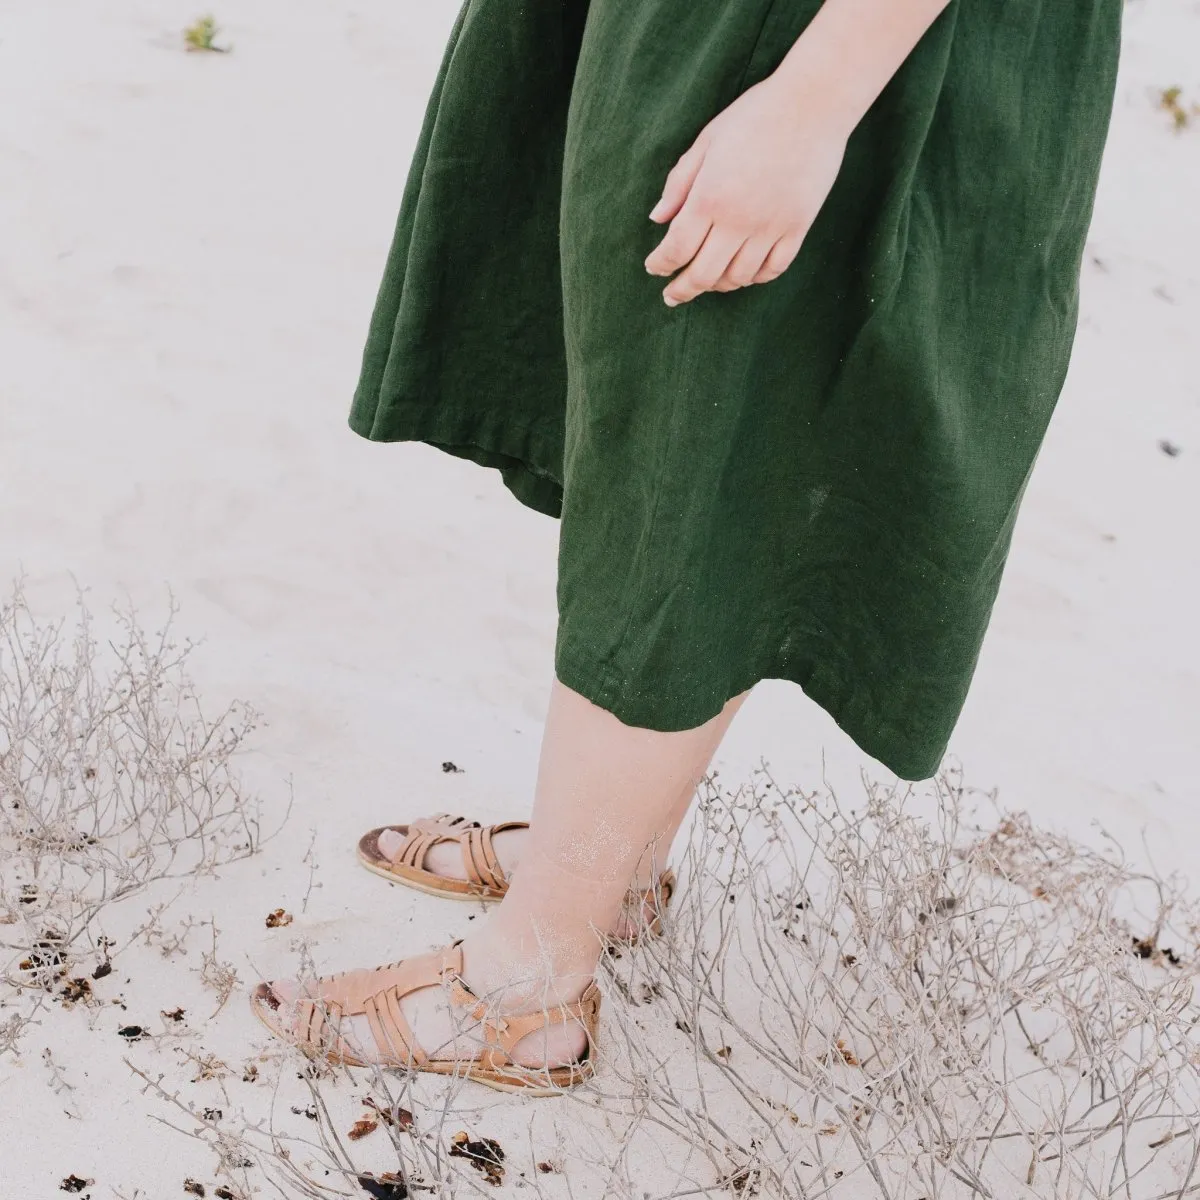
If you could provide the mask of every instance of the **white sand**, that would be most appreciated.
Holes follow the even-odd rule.
[[[192,665],[211,707],[244,696],[269,717],[244,770],[274,805],[293,776],[298,807],[286,834],[264,855],[180,900],[173,917],[214,915],[243,980],[292,966],[291,935],[308,936],[329,968],[383,960],[454,935],[470,910],[388,889],[353,864],[353,839],[370,824],[448,807],[495,818],[524,815],[532,785],[553,649],[555,523],[516,504],[493,475],[424,447],[367,445],[345,427],[362,342],[421,114],[456,5],[433,0],[224,0],[216,12],[232,55],[184,55],[178,32],[199,14],[191,0],[57,0],[55,4],[0,0],[0,587],[23,567],[33,602],[47,617],[69,611],[74,573],[98,610],[127,593],[153,626],[172,588],[180,602],[179,632],[208,638]],[[1024,508],[1009,569],[972,694],[952,746],[974,784],[1000,787],[1003,802],[1094,841],[1098,820],[1139,860],[1142,828],[1160,868],[1189,867],[1200,832],[1200,651],[1194,621],[1200,585],[1200,222],[1200,119],[1176,135],[1156,93],[1172,83],[1200,102],[1200,6],[1193,0],[1130,0],[1118,100],[1084,275],[1083,316],[1070,378]],[[128,994],[130,1011],[58,1012],[30,1035],[22,1064],[0,1059],[0,1197],[50,1197],[68,1173],[95,1178],[94,1198],[178,1196],[185,1173],[212,1181],[208,1153],[146,1117],[165,1110],[137,1093],[122,1054],[204,1096],[168,1044],[124,1046],[114,1028],[182,1003],[200,1044],[240,1067],[261,1039],[238,994],[216,1022],[195,973],[203,935],[184,959],[133,950],[104,995]],[[731,780],[765,757],[786,781],[852,780],[867,761],[792,684],[765,683],[746,706],[717,761]],[[527,1107],[512,1104],[489,1115],[487,1132],[524,1130]],[[50,1044],[75,1092],[56,1096],[38,1054]],[[299,860],[319,829],[319,887],[300,915],[309,870]],[[261,918],[279,904],[299,914],[291,930],[266,931]]]

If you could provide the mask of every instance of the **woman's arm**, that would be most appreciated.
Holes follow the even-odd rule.
[[[848,136],[935,19],[947,5],[949,0],[827,0],[771,77],[800,104],[811,104],[814,83],[819,89],[832,120],[839,121]]]
[[[791,263],[835,180],[850,133],[949,0],[827,0],[771,76],[742,94],[706,126],[667,177],[662,198],[649,215],[652,220],[671,223],[665,237],[645,261],[647,272],[676,276],[662,293],[668,305],[683,303],[708,290],[724,291],[777,278]]]

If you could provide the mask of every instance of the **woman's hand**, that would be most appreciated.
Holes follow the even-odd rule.
[[[649,216],[656,222],[671,221],[665,237],[644,262],[648,273],[675,276],[662,294],[668,306],[683,303],[706,291],[727,291],[777,278],[791,263],[831,189],[841,165],[849,130],[819,103],[800,103],[794,90],[770,77],[750,88],[708,123],[668,175],[662,197]]]
[[[826,0],[772,74],[743,93],[707,125],[667,177],[664,193],[649,218],[671,223],[666,236],[645,262],[651,274],[676,275],[662,295],[669,306],[687,301],[707,290],[724,291],[777,278],[791,263],[834,183],[849,135],[934,20],[946,9],[950,0]]]

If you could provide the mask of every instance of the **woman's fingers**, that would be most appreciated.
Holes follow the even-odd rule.
[[[651,221],[662,222],[673,219],[685,203],[704,159],[707,137],[702,133],[680,159],[667,175],[661,197],[649,214]]]
[[[708,232],[700,248],[685,268],[671,282],[663,292],[664,300],[670,306],[687,302],[704,292],[711,290],[725,272],[731,261],[742,245],[744,240],[740,235],[728,233],[713,225]]]
[[[685,203],[673,220],[661,242],[645,259],[645,268],[649,273],[657,275],[671,275],[693,259],[699,250],[711,228],[711,219],[698,214],[695,203]]]
[[[798,253],[803,237],[787,236],[776,241],[767,255],[752,282],[758,284],[769,282],[779,277],[790,265]]]
[[[647,262],[649,270],[654,258],[667,265],[665,273],[687,264],[663,292],[664,301],[672,306],[690,301],[706,291],[727,292],[747,286],[769,282],[779,277],[794,260],[803,241],[803,234],[793,233],[772,242],[769,236],[758,235],[748,238],[692,217],[687,205],[672,224],[667,236]]]
[[[758,274],[772,248],[772,238],[764,236],[756,236],[746,240],[733,257],[725,271],[712,290],[720,292],[727,292],[744,287],[756,282]]]

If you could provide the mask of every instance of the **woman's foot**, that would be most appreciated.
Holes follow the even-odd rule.
[[[594,1039],[598,995],[589,980],[574,988],[563,981],[532,981],[532,965],[523,970],[510,963],[502,971],[510,983],[490,986],[486,951],[475,953],[462,941],[447,950],[414,957],[388,967],[327,977],[305,988],[293,980],[260,984],[252,998],[255,1010],[272,1031],[304,1046],[310,1053],[333,1049],[331,1056],[356,1065],[439,1067],[441,1073],[454,1073],[454,1065],[478,1064],[503,1071],[504,1062],[533,1071],[566,1073],[573,1083]]]
[[[431,844],[422,865],[428,871],[454,879],[467,880],[468,875],[459,843],[455,841],[442,841]],[[528,827],[503,829],[493,834],[491,843],[500,867],[506,877],[510,876],[519,864],[521,853],[527,840]],[[384,829],[379,835],[377,844],[382,855],[390,862],[397,861],[409,840],[407,834],[394,827]]]

